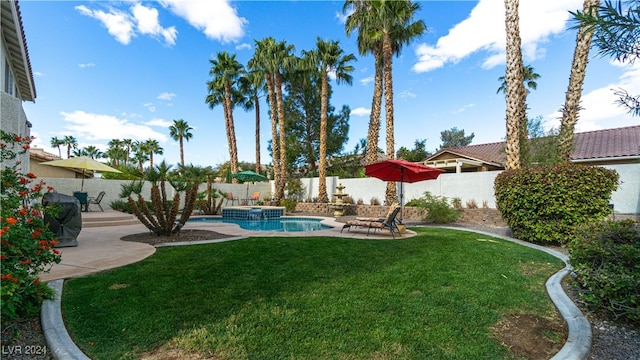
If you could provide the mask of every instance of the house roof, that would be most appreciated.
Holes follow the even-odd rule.
[[[7,49],[7,56],[14,73],[15,82],[20,94],[20,99],[28,101],[34,101],[36,97],[35,85],[26,40],[22,23],[22,19],[19,5],[17,0],[11,0],[7,1],[3,0],[1,2],[1,9],[0,13],[2,25],[2,37],[5,42]]]
[[[575,133],[574,139],[574,148],[571,158],[574,161],[580,161],[610,159],[619,158],[640,157],[640,125],[634,126],[577,133]],[[426,161],[431,161],[446,153],[452,154],[456,156],[480,161],[490,164],[504,166],[506,158],[506,154],[504,150],[506,142],[494,142],[496,143],[481,144],[450,148],[445,148],[430,156]]]

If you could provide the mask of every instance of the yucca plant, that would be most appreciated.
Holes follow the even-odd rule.
[[[164,162],[149,169],[145,174],[144,178],[151,183],[151,210],[141,194],[144,184],[143,180],[135,180],[128,184],[121,185],[120,197],[127,199],[135,216],[153,233],[158,236],[168,236],[178,233],[189,218],[196,203],[199,181],[200,177],[197,168],[182,168],[180,172],[170,173],[170,167]],[[166,186],[167,181],[174,188],[175,194],[171,200],[167,197]],[[185,204],[179,219],[178,215],[182,192],[185,192]],[[133,194],[137,195],[137,200],[134,200]]]

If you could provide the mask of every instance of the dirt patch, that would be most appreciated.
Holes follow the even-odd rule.
[[[138,242],[155,245],[174,242],[197,241],[223,239],[233,237],[233,235],[224,234],[213,231],[205,230],[181,230],[178,234],[174,234],[170,236],[158,236],[149,232],[130,235],[122,237],[121,240],[126,241]]]
[[[201,355],[197,353],[187,353],[183,351],[175,349],[166,349],[162,347],[143,354],[138,358],[141,360],[216,360],[219,358],[213,357],[206,357]]]
[[[558,317],[552,318],[546,318],[525,314],[516,315],[510,313],[493,326],[494,337],[509,349],[510,353],[516,358],[525,358],[531,360],[544,360],[548,359],[558,352],[564,344],[567,334],[566,323]]]

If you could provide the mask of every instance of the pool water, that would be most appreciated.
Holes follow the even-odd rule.
[[[192,222],[218,222],[235,224],[239,225],[242,229],[254,231],[288,232],[304,232],[331,229],[333,227],[321,224],[321,219],[287,217],[281,218],[258,220],[232,219],[226,218],[206,218],[193,218],[187,221]]]

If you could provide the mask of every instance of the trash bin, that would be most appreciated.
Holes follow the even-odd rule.
[[[77,239],[82,227],[81,207],[79,201],[76,197],[58,193],[47,193],[43,198],[43,206],[56,205],[59,211],[53,216],[45,213],[44,221],[52,232],[56,235],[59,243],[56,247],[67,247],[78,246]]]

